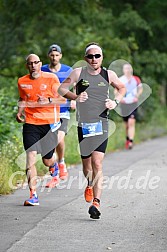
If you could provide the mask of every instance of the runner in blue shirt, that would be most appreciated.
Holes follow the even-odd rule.
[[[70,106],[75,109],[75,103],[70,104],[70,100],[67,100],[66,104],[61,105],[60,110],[60,117],[62,121],[62,123],[58,131],[58,141],[59,143],[56,148],[56,152],[58,157],[59,176],[58,175],[52,178],[52,180],[47,183],[46,186],[52,188],[56,186],[59,182],[59,178],[60,176],[60,179],[66,179],[68,175],[67,169],[64,160],[65,143],[64,139],[67,132],[68,121],[70,118]],[[72,68],[64,64],[60,63],[60,61],[62,57],[62,51],[60,46],[55,44],[54,44],[49,47],[48,53],[48,57],[50,61],[50,63],[42,66],[41,70],[45,72],[55,73],[59,79],[60,83],[61,83],[68,77],[72,70]]]

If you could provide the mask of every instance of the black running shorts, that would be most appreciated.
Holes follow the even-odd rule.
[[[130,118],[134,119],[137,119],[137,103],[133,103],[131,104],[121,104],[121,110],[123,119],[126,123]]]
[[[61,125],[59,129],[57,130],[62,131],[66,134],[67,134],[68,124],[69,119],[63,118],[61,118]]]
[[[51,132],[49,124],[45,125],[36,125],[25,123],[23,126],[23,140],[24,148],[27,152],[32,151],[37,151],[37,153],[42,155],[43,158],[48,159],[52,158],[55,148],[57,145],[58,140],[57,139],[57,131],[53,132]]]
[[[105,153],[107,147],[108,139],[108,122],[103,122],[103,133],[102,135],[98,135],[89,137],[83,137],[82,128],[81,126],[78,126],[78,137],[80,148],[81,158],[84,159],[85,159],[91,156],[93,151],[97,151],[100,152]]]

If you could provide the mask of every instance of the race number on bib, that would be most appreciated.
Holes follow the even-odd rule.
[[[81,123],[82,127],[83,138],[84,137],[89,137],[98,135],[102,135],[103,134],[102,121],[94,123]]]

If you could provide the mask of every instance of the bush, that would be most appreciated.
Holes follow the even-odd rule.
[[[0,194],[5,194],[9,193],[14,190],[13,189],[9,184],[9,182],[11,178],[12,175],[16,173],[12,180],[12,185],[15,186],[17,185],[18,180],[24,180],[24,178],[23,174],[25,174],[24,167],[23,168],[23,169],[19,167],[18,166],[15,161],[16,161],[16,159],[23,151],[21,136],[21,135],[18,137],[14,136],[9,140],[5,141],[1,146],[0,151],[0,161],[1,159],[0,168]]]
[[[0,117],[0,144],[1,144],[5,141],[12,138],[13,135],[17,136],[19,131],[20,131],[20,125],[16,122],[15,118],[17,111],[17,101],[18,99],[17,94],[17,90],[16,81],[12,79],[13,80],[8,79],[0,78],[1,85],[3,86],[0,90],[0,112],[1,110]],[[10,81],[10,85],[9,87],[9,83]],[[5,85],[6,83],[6,87]]]

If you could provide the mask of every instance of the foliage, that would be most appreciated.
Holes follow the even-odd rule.
[[[0,73],[6,76],[17,76],[25,73],[23,66],[25,56],[31,52],[39,54],[44,62],[47,61],[47,50],[49,45],[53,43],[58,43],[63,47],[64,60],[67,64],[72,65],[83,57],[83,51],[86,44],[93,40],[97,41],[103,46],[105,57],[104,64],[109,65],[111,61],[120,58],[130,61],[137,67],[140,66],[144,69],[144,65],[149,65],[147,54],[151,55],[154,63],[160,57],[151,52],[157,51],[157,54],[162,53],[161,61],[161,65],[163,65],[161,74],[166,74],[165,68],[166,66],[166,37],[165,26],[167,22],[165,9],[167,8],[167,3],[164,1],[153,0],[143,1],[117,1],[109,1],[71,0],[64,1],[56,0],[39,0],[38,2],[22,0],[15,1],[13,0],[2,0],[0,3],[0,26],[1,30],[0,43],[3,49],[0,57],[1,63]],[[142,57],[142,62],[137,58],[144,54],[147,57]],[[152,75],[148,67],[147,75]],[[158,80],[158,76],[155,72],[155,79]]]
[[[20,127],[16,121],[15,118],[17,111],[16,87],[16,80],[11,80],[9,79],[7,80],[3,78],[0,78],[1,85],[4,86],[4,87],[0,89],[0,112],[1,110],[0,117],[0,143],[4,142],[4,141],[9,139],[13,137],[13,135],[17,135],[18,134],[17,132],[20,128]],[[10,84],[10,86],[8,86],[8,81]],[[15,85],[14,83],[15,81]]]

